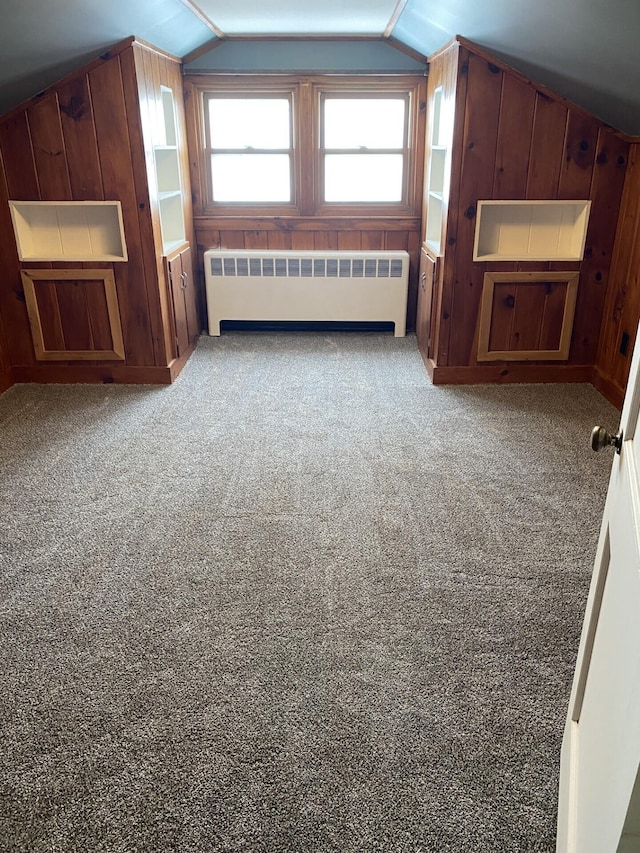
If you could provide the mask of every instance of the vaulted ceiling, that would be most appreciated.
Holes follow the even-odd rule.
[[[536,80],[579,104],[622,131],[640,135],[640,65],[637,45],[640,38],[640,0],[483,0],[321,0],[115,0],[0,0],[0,115],[93,58],[123,38],[133,35],[182,58],[204,45],[258,37],[365,37],[383,39],[427,57],[457,34],[472,40]]]

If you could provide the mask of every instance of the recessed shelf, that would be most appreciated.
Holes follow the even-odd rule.
[[[524,261],[581,260],[583,256],[591,201],[587,200],[558,201],[554,200],[519,201],[515,200],[504,201],[482,200],[478,202],[473,261]]]
[[[21,261],[127,261],[127,254],[120,201],[9,201],[19,257]]]
[[[185,242],[185,229],[179,154],[176,143],[177,139],[174,97],[171,89],[163,86],[161,90],[161,100],[162,116],[160,144],[154,146],[155,169],[158,193],[160,220],[164,254],[168,253],[176,246]]]

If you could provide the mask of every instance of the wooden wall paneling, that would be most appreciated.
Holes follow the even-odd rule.
[[[516,288],[512,282],[495,283],[490,309],[491,313],[491,318],[488,339],[488,350],[493,352],[498,351],[504,351],[510,349],[516,302]]]
[[[158,111],[162,78],[159,56],[154,52],[136,44],[120,55],[120,63],[126,112],[128,119],[128,140],[134,166],[133,171],[140,244],[140,261],[145,275],[140,284],[145,286],[148,309],[148,321],[151,334],[155,364],[167,364],[173,357],[173,343],[170,325],[169,298],[160,248],[162,240],[156,192],[153,144],[153,136],[159,120]],[[137,58],[143,54],[142,64]],[[149,112],[143,112],[143,103]],[[145,125],[143,120],[148,118],[149,124]],[[147,72],[141,80],[141,72]]]
[[[579,275],[578,271],[556,272],[487,272],[484,276],[479,326],[478,361],[527,361],[537,366],[538,362],[551,360],[566,361],[569,353]]]
[[[385,242],[385,235],[383,231],[379,230],[363,230],[361,238],[362,251],[380,251],[384,250]],[[332,232],[335,236],[335,246],[337,249],[337,232]]]
[[[128,114],[119,56],[90,71],[89,78],[105,197],[120,200],[129,257],[128,263],[113,264],[122,322],[127,364],[148,366],[156,363],[153,335],[150,323],[150,308],[146,285],[146,273],[143,260],[142,238],[138,209],[133,158],[140,153],[131,151],[128,127],[129,120],[137,127],[137,116]],[[145,170],[145,164],[136,162],[136,168]],[[140,203],[148,204],[147,193]]]
[[[591,181],[595,162],[598,151],[598,136],[601,125],[598,121],[571,110],[567,118],[564,152],[564,158],[560,172],[557,199],[585,199],[590,197]]]
[[[58,361],[81,360],[87,362],[95,360],[124,360],[124,354],[113,272],[109,269],[29,269],[21,272],[37,360],[43,361]],[[95,290],[100,291],[102,297],[87,301],[86,293]],[[92,310],[98,309],[96,316],[92,316]]]
[[[343,251],[360,251],[362,248],[362,235],[360,231],[346,231],[342,230],[338,232],[338,250]],[[390,248],[388,245],[386,248]]]
[[[308,231],[291,231],[291,246],[292,250],[307,251],[315,249],[315,238],[316,232]],[[340,233],[336,232],[336,240],[339,248],[339,241]]]
[[[610,385],[616,404],[621,405],[628,377],[631,353],[635,342],[640,312],[640,142],[630,145],[628,164],[616,234],[596,367],[598,377]],[[623,354],[623,334],[627,334],[626,354]]]
[[[0,314],[3,320],[7,357],[11,365],[32,365],[35,359],[22,284],[19,264],[8,200],[10,198],[6,175],[5,164],[6,155],[4,146],[8,136],[9,140],[7,147],[10,156],[13,149],[12,133],[6,133],[6,125],[0,124],[0,234],[4,235],[0,241],[0,267],[2,271],[0,278]],[[27,173],[27,181],[35,180],[35,171]],[[14,178],[13,189],[17,189],[17,182],[13,167],[10,172]]]
[[[531,351],[540,349],[539,343],[545,300],[545,286],[524,285],[516,283],[514,288],[515,292],[515,300],[509,345],[507,349],[515,351]]]
[[[244,231],[244,248],[248,250],[260,250],[269,248],[268,233],[264,231],[252,230]]]
[[[468,62],[468,74],[466,104],[462,142],[462,163],[458,204],[458,219],[456,239],[454,287],[451,311],[451,330],[449,346],[449,364],[475,364],[477,348],[477,326],[485,265],[472,262],[475,231],[477,200],[490,198],[492,192],[500,106],[504,73],[496,66],[471,53]]]
[[[6,342],[1,314],[0,315],[0,394],[13,384],[8,348]]]
[[[32,147],[31,137],[26,112],[21,111],[0,124],[0,146],[5,164],[8,198],[15,200],[40,200],[40,192]]]
[[[194,216],[202,216],[204,209],[204,187],[202,183],[203,179],[200,170],[200,159],[202,155],[202,143],[200,127],[198,94],[194,83],[188,79],[183,79],[183,91],[188,149],[188,160],[192,202]]]
[[[267,231],[268,247],[269,249],[278,250],[291,250],[291,245],[290,234],[286,232],[276,231]]]
[[[95,127],[87,74],[81,74],[70,80],[57,91],[57,102],[71,195],[72,200],[104,200],[104,194]],[[110,348],[111,337],[103,288],[87,287],[84,291],[88,314],[91,320],[95,349],[106,350]],[[67,264],[68,267],[87,268],[97,265],[86,263],[76,265]],[[101,264],[105,268],[113,270],[113,265]]]
[[[34,160],[40,191],[40,199],[52,201],[72,199],[70,180],[57,96],[55,92],[27,108],[27,115],[32,143]]]
[[[525,197],[529,164],[529,152],[535,107],[535,90],[510,74],[504,74],[500,106],[493,186],[491,199],[520,199]]]
[[[531,137],[526,195],[526,199],[556,199],[558,195],[559,181],[564,158],[564,146],[568,109],[562,104],[539,91],[536,96],[533,126]]]
[[[581,276],[570,360],[572,363],[595,364],[596,360],[614,246],[617,219],[619,214],[630,145],[605,127],[599,131],[596,144],[592,150],[593,162],[589,192],[592,203],[586,239],[584,259],[581,265]],[[557,265],[551,264],[553,270]]]
[[[314,249],[321,251],[335,251],[338,247],[338,238],[337,231],[313,231],[314,239]],[[363,249],[364,247],[364,235],[369,232],[363,232]]]
[[[568,285],[564,283],[547,282],[545,300],[539,339],[539,348],[543,350],[548,349],[555,349],[561,337],[564,313],[567,300]]]
[[[235,229],[233,230],[220,229],[220,249],[245,249],[244,238],[244,231]]]
[[[97,142],[87,75],[81,75],[68,82],[58,93],[58,102],[72,198],[76,200],[104,200],[104,197]]]

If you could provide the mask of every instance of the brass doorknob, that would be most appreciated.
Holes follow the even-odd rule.
[[[623,439],[622,430],[613,436],[603,427],[599,426],[595,426],[591,433],[591,446],[592,450],[598,452],[609,446],[614,446],[618,454],[620,453]]]

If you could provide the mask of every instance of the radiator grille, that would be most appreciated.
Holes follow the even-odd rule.
[[[267,277],[340,278],[401,278],[403,274],[403,263],[401,259],[375,258],[343,258],[293,257],[285,258],[263,257],[210,257],[210,274],[215,277]]]

